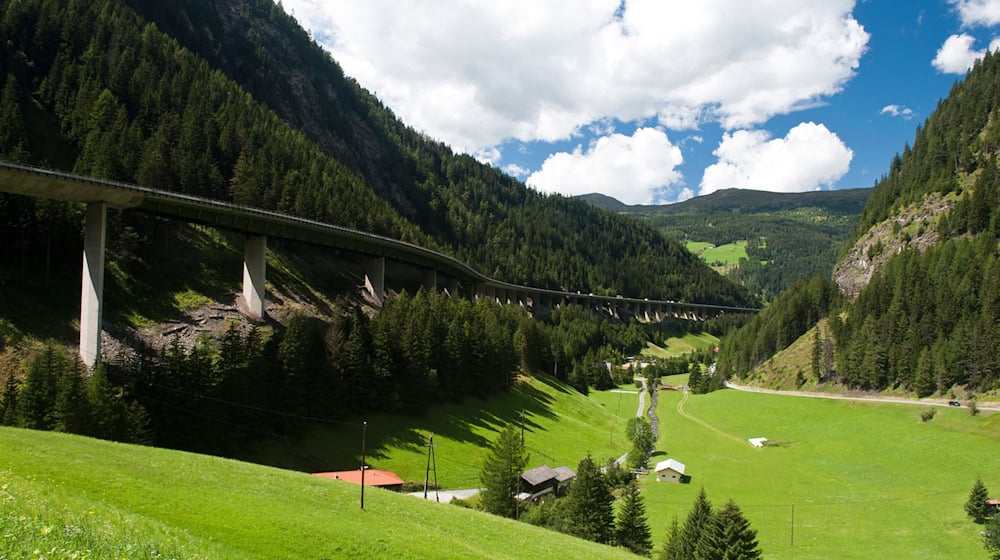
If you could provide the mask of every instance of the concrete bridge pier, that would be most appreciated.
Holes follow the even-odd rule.
[[[431,292],[437,289],[438,277],[437,269],[428,269],[423,272],[422,286],[425,292]]]
[[[263,320],[265,316],[264,306],[265,300],[266,268],[266,250],[267,244],[266,236],[255,236],[247,238],[244,251],[243,284],[242,296],[249,316],[257,320]]]
[[[365,289],[374,300],[380,305],[383,303],[385,296],[385,257],[380,256],[367,259],[365,266]]]
[[[80,320],[80,356],[87,368],[93,368],[100,359],[100,337],[102,324],[103,300],[104,265],[106,242],[107,205],[103,202],[92,202],[87,205],[85,217]]]
[[[454,279],[449,280],[448,284],[446,289],[450,297],[458,297],[460,288],[458,279]]]

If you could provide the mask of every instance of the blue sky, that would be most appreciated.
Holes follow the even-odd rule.
[[[786,192],[871,186],[886,170],[889,162],[971,64],[1000,34],[1000,0],[912,0],[907,2],[835,0],[773,0],[766,3],[737,0],[609,0],[477,2],[473,0],[286,0],[282,2],[350,74],[415,128],[514,175],[542,191],[575,194],[598,191],[631,203],[669,202],[727,187],[756,188]]]

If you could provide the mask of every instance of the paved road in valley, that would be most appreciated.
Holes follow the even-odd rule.
[[[825,399],[889,403],[924,406],[950,407],[949,400],[943,399],[930,400],[926,399],[911,399],[873,395],[863,395],[837,394],[778,390],[761,388],[737,385],[727,381],[725,387],[739,391],[812,398],[821,398]],[[977,403],[977,410],[1000,412],[1000,403],[987,402]],[[969,401],[960,401],[965,405]]]

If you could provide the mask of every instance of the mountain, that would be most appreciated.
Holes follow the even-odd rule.
[[[829,298],[809,297],[830,290],[815,282],[789,291],[785,303],[759,316],[724,344],[719,363],[720,375],[767,377],[766,359],[805,333],[817,317],[828,316],[829,328],[814,336],[812,364],[802,364],[801,382],[832,384],[871,390],[893,390],[919,395],[988,395],[1000,388],[1000,281],[1000,173],[997,160],[1000,143],[1000,56],[988,52],[952,90],[918,130],[913,143],[892,159],[888,172],[876,185],[836,267],[834,289],[843,295]]]
[[[792,286],[796,281],[818,274],[828,275],[855,227],[872,189],[856,189],[799,193],[780,193],[742,189],[724,189],[711,194],[668,205],[626,205],[608,196],[597,194],[584,195],[578,198],[598,207],[639,218],[671,238],[686,242],[691,250],[700,250],[705,260],[732,279],[739,282],[765,299],[770,299]]]

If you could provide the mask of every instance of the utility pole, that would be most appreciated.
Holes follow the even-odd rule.
[[[790,545],[794,547],[794,537],[795,515],[795,506],[793,503],[791,506],[791,530]]]
[[[360,507],[364,511],[364,498],[366,455],[366,430],[367,422],[363,420],[362,427],[362,440],[361,473],[361,484]]]
[[[434,478],[436,501],[440,502],[438,490],[438,485],[436,473],[436,458],[434,453],[433,434],[430,434],[428,443],[426,444],[428,448],[427,466],[425,472],[425,477],[423,497],[426,501],[428,492],[429,474],[433,468],[434,473]]]
[[[524,411],[525,410],[521,409],[520,414],[520,435],[522,449],[524,446]]]

